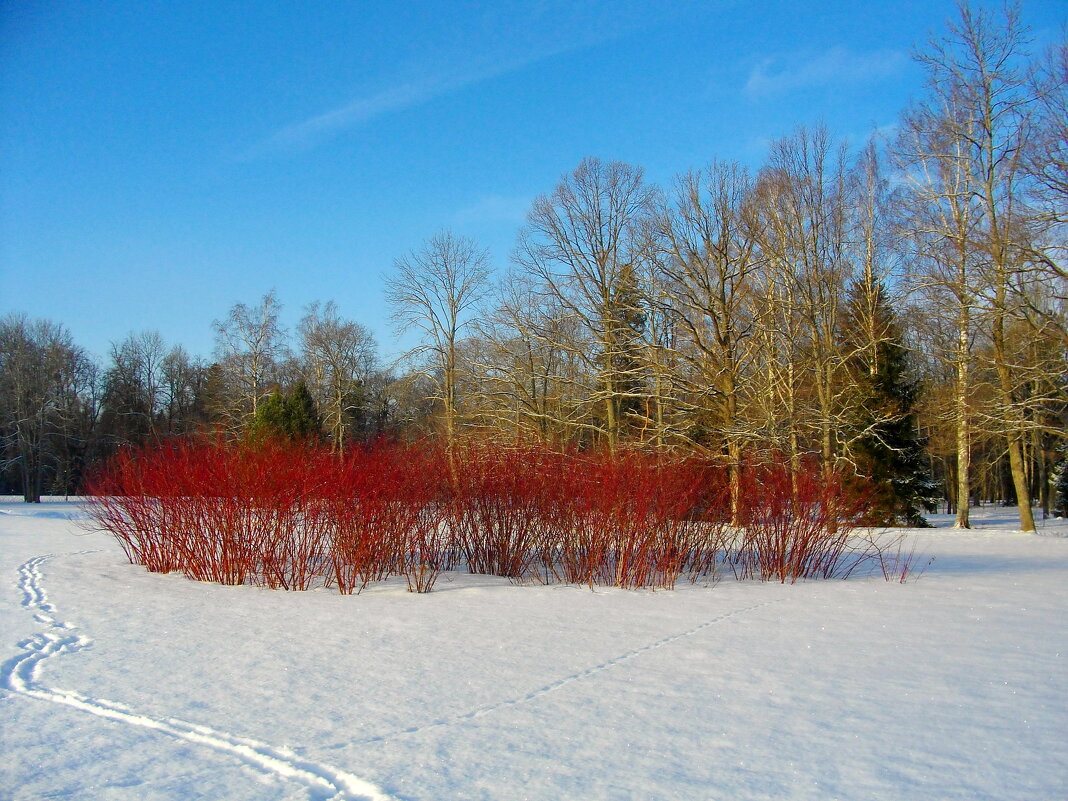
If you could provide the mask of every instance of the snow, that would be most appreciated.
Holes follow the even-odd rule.
[[[403,580],[386,582],[354,597],[323,589],[297,593],[204,584],[131,566],[109,536],[84,531],[80,504],[60,501],[31,506],[12,501],[0,504],[0,798],[179,799],[606,799],[1068,799],[1068,521],[1046,521],[1036,536],[1014,531],[1013,509],[976,509],[976,530],[910,530],[907,543],[932,564],[920,578],[901,585],[873,577],[783,585],[733,581],[654,592],[562,586],[517,586],[498,578],[447,573],[429,596],[408,594]]]

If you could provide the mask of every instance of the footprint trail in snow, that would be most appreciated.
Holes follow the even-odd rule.
[[[54,657],[91,647],[91,640],[77,633],[73,624],[59,620],[54,606],[49,601],[42,582],[41,566],[56,555],[47,554],[32,558],[21,565],[18,570],[23,606],[33,611],[35,619],[49,628],[18,643],[22,652],[0,666],[0,687],[14,694],[71,707],[98,717],[155,731],[227,754],[255,769],[286,781],[304,785],[312,799],[319,801],[396,801],[392,797],[367,781],[331,766],[303,759],[291,751],[209,727],[171,718],[160,719],[147,716],[120,704],[71,691],[42,686],[38,681],[41,664]]]
[[[586,669],[571,674],[519,696],[476,708],[467,712],[439,719],[419,726],[398,730],[386,735],[373,736],[360,740],[356,744],[368,744],[388,741],[471,720],[505,709],[529,703],[571,684],[603,672],[648,652],[674,643],[738,615],[783,602],[774,600],[740,608],[724,613],[684,631],[633,649]]]
[[[20,586],[23,596],[22,605],[34,612],[35,619],[48,629],[18,643],[23,652],[0,666],[0,687],[15,694],[68,706],[110,720],[155,731],[224,753],[263,773],[304,786],[314,801],[393,801],[397,800],[365,780],[328,765],[303,759],[291,751],[217,729],[172,718],[153,718],[118,703],[66,690],[41,686],[38,680],[39,667],[46,660],[65,653],[73,653],[91,646],[91,640],[77,633],[73,624],[60,620],[43,587],[41,566],[56,555],[48,554],[32,558],[19,567]],[[475,719],[502,710],[526,704],[575,682],[586,679],[646,653],[689,637],[726,620],[780,602],[770,601],[733,610],[699,624],[690,629],[631,650],[594,666],[566,676],[522,695],[417,726],[363,739],[352,744],[380,743]]]

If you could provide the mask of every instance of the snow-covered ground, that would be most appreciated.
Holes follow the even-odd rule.
[[[919,579],[900,586],[869,577],[789,586],[735,581],[658,592],[512,585],[502,579],[448,573],[430,595],[408,595],[401,579],[346,598],[328,590],[295,593],[204,584],[131,566],[108,535],[84,533],[77,503],[0,504],[0,797],[14,799],[508,799],[643,799],[1068,799],[1068,522],[1048,521],[1037,536],[1014,532],[1013,509],[976,510],[978,529],[964,534],[947,528],[910,533],[909,540],[932,564]]]

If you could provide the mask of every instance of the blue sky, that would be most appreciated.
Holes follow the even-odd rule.
[[[388,324],[380,282],[394,260],[446,226],[489,247],[495,266],[504,269],[529,203],[588,155],[640,164],[655,183],[719,157],[759,166],[770,140],[819,121],[854,142],[895,123],[899,111],[922,92],[922,73],[909,55],[955,13],[951,1],[681,2],[271,2],[11,2],[0,3],[0,315],[15,310],[65,323],[78,343],[100,358],[130,331],[153,329],[196,354],[212,355],[212,323],[238,301],[253,303],[274,287],[285,307],[285,322],[293,327],[310,301],[334,299],[344,315],[370,326],[387,356],[400,348]],[[1066,18],[1064,3],[1029,1],[1022,11],[1038,45],[1056,39]]]

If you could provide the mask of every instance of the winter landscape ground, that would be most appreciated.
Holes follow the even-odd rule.
[[[1014,509],[976,509],[977,528],[965,534],[945,527],[908,532],[927,572],[902,586],[875,576],[784,585],[732,580],[655,592],[567,586],[516,586],[501,578],[448,573],[429,595],[408,594],[403,578],[386,581],[354,597],[323,589],[300,593],[199,583],[129,565],[114,539],[81,527],[82,506],[62,500],[28,506],[11,500],[0,504],[0,797],[8,799],[591,799],[1064,799],[1068,790],[1068,521],[1045,521],[1036,536],[1014,532]]]

